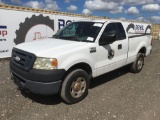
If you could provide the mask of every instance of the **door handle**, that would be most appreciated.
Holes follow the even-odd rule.
[[[119,44],[118,46],[118,50],[122,49],[122,44]]]

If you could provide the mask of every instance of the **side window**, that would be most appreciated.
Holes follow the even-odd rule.
[[[103,36],[112,34],[116,33],[116,27],[114,23],[109,23],[106,27],[101,36],[100,41],[103,42],[107,40],[103,39]],[[101,40],[101,38],[102,38],[102,39]]]
[[[102,36],[106,34],[111,34],[115,33],[116,35],[116,40],[121,40],[126,39],[126,36],[124,28],[123,28],[122,24],[117,22],[118,23],[109,23],[106,27],[102,35]]]
[[[109,23],[106,27],[103,33],[104,34],[111,34],[116,33],[116,27],[114,23]]]
[[[121,23],[115,23],[115,24],[117,28],[117,40],[121,40],[126,39],[126,34],[124,28]]]

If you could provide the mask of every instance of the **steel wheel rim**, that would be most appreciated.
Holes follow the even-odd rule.
[[[72,83],[70,90],[71,96],[74,98],[78,98],[82,96],[86,89],[86,82],[84,78],[83,77],[79,77],[75,79]]]
[[[137,63],[137,68],[140,70],[143,66],[143,58],[140,58]]]

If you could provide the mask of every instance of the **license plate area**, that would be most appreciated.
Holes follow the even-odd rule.
[[[12,78],[14,82],[18,87],[23,88],[24,88],[25,84],[25,81],[21,80],[21,79],[14,75],[12,75]]]

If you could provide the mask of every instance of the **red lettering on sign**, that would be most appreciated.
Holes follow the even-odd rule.
[[[0,31],[0,35],[4,37],[4,36],[8,34],[6,30],[2,30],[4,31]]]
[[[34,35],[34,39],[32,40],[42,39],[46,37],[42,37],[40,32],[35,32]]]

